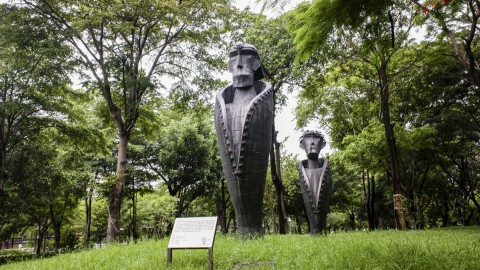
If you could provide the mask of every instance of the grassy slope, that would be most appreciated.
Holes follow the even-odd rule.
[[[385,269],[480,269],[480,227],[466,229],[415,231],[344,232],[318,237],[303,235],[266,236],[262,239],[246,241],[239,241],[233,236],[217,235],[214,252],[214,269]],[[102,249],[66,254],[47,259],[4,265],[0,269],[162,269],[166,268],[166,250],[168,239],[158,241],[151,240],[129,245],[111,245]],[[207,250],[173,250],[173,269],[207,269]]]

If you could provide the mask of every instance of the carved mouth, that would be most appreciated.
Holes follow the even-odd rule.
[[[248,74],[240,74],[242,75],[237,75],[233,77],[233,85],[236,87],[240,87],[251,86],[252,84],[251,76]]]

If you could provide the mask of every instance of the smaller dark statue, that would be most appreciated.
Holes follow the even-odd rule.
[[[307,213],[310,225],[310,233],[315,234],[323,232],[326,230],[326,225],[328,209],[328,203],[332,190],[332,182],[329,173],[328,160],[323,158],[319,158],[320,150],[326,145],[326,141],[321,133],[317,131],[307,131],[300,137],[300,147],[305,150],[308,158],[307,160],[303,160],[298,163],[298,168],[300,179],[300,184]]]

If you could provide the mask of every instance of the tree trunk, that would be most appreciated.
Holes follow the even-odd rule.
[[[417,192],[414,194],[415,206],[417,214],[416,221],[416,227],[419,229],[423,229],[425,226],[424,210],[423,189],[425,185],[429,170],[429,167],[427,167],[424,173],[419,187]]]
[[[410,165],[410,166],[406,173],[405,177],[407,180],[405,185],[404,186],[404,194],[406,199],[407,199],[406,203],[408,204],[408,214],[410,218],[411,222],[411,227],[417,229],[417,219],[418,213],[417,215],[416,198],[416,184],[415,186],[416,180],[416,176],[415,165],[416,161],[414,160]]]
[[[447,195],[444,195],[442,199],[442,210],[444,210],[445,211],[441,211],[442,223],[442,227],[447,227],[449,224],[449,209],[450,211],[448,197]]]
[[[50,221],[48,217],[45,217],[45,220],[42,221],[37,224],[38,228],[38,236],[36,244],[36,255],[40,255],[42,249],[42,245],[43,247],[44,253],[45,251],[45,235],[50,225]]]
[[[91,228],[91,218],[92,204],[92,200],[93,190],[94,189],[90,188],[86,198],[85,199],[85,212],[86,216],[85,233],[85,243],[84,241],[85,248],[89,248],[90,244]]]
[[[272,203],[270,209],[271,207],[271,221],[272,233],[277,233],[279,232],[277,219],[278,215],[276,200],[274,203],[273,199],[269,201],[273,202]],[[264,222],[265,232],[270,231],[269,228],[268,222],[266,219]]]
[[[126,163],[126,156],[128,144],[128,140],[126,132],[121,132],[119,135],[118,154],[117,160],[116,181],[115,185],[112,188],[109,195],[109,206],[108,208],[109,212],[107,230],[107,242],[109,243],[117,240],[117,238],[120,232],[120,217],[121,205],[126,177],[125,173]]]
[[[286,215],[286,211],[284,201],[284,192],[285,192],[281,177],[280,162],[280,144],[277,140],[277,133],[275,128],[275,124],[273,124],[272,133],[272,144],[270,152],[270,161],[272,181],[274,185],[275,189],[276,197],[278,217],[278,226],[280,234],[286,234],[288,230],[288,225]]]
[[[375,179],[373,175],[370,179],[369,172],[367,171],[362,171],[362,187],[364,198],[364,202],[367,215],[367,219],[369,230],[374,230],[376,229],[375,214],[374,201],[375,203]],[[353,217],[354,219],[354,216],[352,212]],[[354,227],[351,228],[354,229]]]
[[[54,232],[54,249],[55,253],[58,253],[60,247],[61,231],[61,227],[63,218],[63,214],[66,207],[62,208],[64,209],[61,213],[61,214],[56,215],[54,211],[53,205],[49,205],[50,213],[50,217]]]
[[[350,212],[348,216],[349,216],[349,225],[351,229],[351,230],[355,230],[356,226],[355,214],[352,212]],[[369,226],[370,228],[370,223]]]
[[[36,255],[40,255],[41,251],[41,246],[42,248],[44,234],[39,231],[38,234],[38,236],[36,244]]]
[[[232,208],[230,212],[227,224],[227,231],[228,233],[231,223],[233,222],[232,228],[234,229],[232,229],[235,233],[236,229],[236,222],[235,224],[236,219],[234,209]]]
[[[227,225],[226,206],[227,208],[225,197],[225,181],[222,177],[221,184],[220,197],[217,196],[216,204],[218,219],[219,217],[219,222],[221,227],[221,231],[222,233],[226,233],[228,232]]]
[[[474,204],[479,215],[480,215],[480,205],[478,201],[477,201],[475,197],[475,193],[473,192],[471,192],[470,195],[471,200]]]
[[[139,237],[137,225],[137,216],[136,203],[137,199],[136,196],[135,183],[133,182],[133,186],[132,205],[132,236],[135,243],[137,241]],[[134,182],[134,177],[132,177],[132,182],[133,180]]]
[[[61,223],[53,223],[54,235],[54,249],[55,253],[58,253],[60,248],[61,232]]]
[[[1,161],[0,168],[0,209],[4,208],[3,207],[5,194],[4,193],[5,184],[7,176],[6,169],[6,157],[5,140],[3,137],[1,142],[0,149],[0,163]],[[1,135],[3,136],[3,131]]]
[[[298,234],[302,234],[301,223],[301,219],[299,215],[298,214],[296,215],[295,216],[297,228],[297,232]]]
[[[404,216],[404,211],[402,205],[402,188],[400,178],[400,167],[394,131],[390,116],[389,105],[389,86],[387,74],[387,62],[383,59],[379,72],[381,107],[382,119],[385,131],[386,139],[389,151],[391,172],[393,188],[394,208],[394,213],[396,224],[396,228],[402,230],[406,229],[406,224]]]
[[[375,206],[374,207],[375,200],[375,188],[376,190],[375,180],[374,176],[370,177],[369,178],[369,174],[367,174],[368,187],[369,193],[368,207],[369,211],[368,215],[369,221],[368,219],[369,226],[369,230],[375,230],[376,228],[376,223]]]
[[[0,168],[0,209],[3,209],[3,201],[5,196],[4,192],[6,177],[6,155],[7,137],[6,130],[8,130],[7,125],[8,125],[7,120],[6,109],[2,107],[0,117],[1,117],[0,122],[0,163],[1,161]],[[4,86],[1,92],[1,99],[2,103],[7,101],[7,90],[10,84],[8,79],[6,77],[3,82]]]
[[[289,231],[288,224],[287,216],[286,212],[284,194],[285,196],[285,189],[283,185],[281,170],[281,163],[280,144],[277,140],[276,134],[273,141],[275,148],[276,176],[278,180],[279,187],[280,188],[276,189],[277,195],[277,202],[279,209],[279,221],[280,219],[279,225],[281,229],[280,233],[282,234],[282,229],[285,234]]]
[[[233,209],[231,213],[231,218],[233,221],[233,231],[236,232],[237,228],[236,218],[236,214]]]

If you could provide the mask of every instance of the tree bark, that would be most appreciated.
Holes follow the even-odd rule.
[[[126,178],[125,172],[126,164],[126,157],[128,142],[127,134],[124,132],[119,134],[118,155],[117,159],[116,182],[112,188],[109,195],[109,204],[108,208],[109,212],[107,230],[107,242],[109,243],[117,240],[118,235],[120,232],[120,215],[121,205],[123,194]]]
[[[402,204],[402,196],[403,192],[400,177],[400,167],[396,142],[393,126],[390,115],[389,106],[389,87],[387,71],[387,61],[382,59],[382,64],[378,71],[379,73],[380,90],[382,119],[389,151],[391,174],[393,187],[394,209],[394,213],[396,224],[396,228],[402,230],[406,229],[406,222],[404,216],[404,212]]]
[[[445,193],[444,196],[442,198],[442,207],[441,207],[443,211],[441,211],[442,225],[442,227],[447,227],[449,224],[449,211],[450,209],[449,204],[448,197]]]
[[[217,196],[217,200],[216,204],[218,219],[219,217],[219,222],[221,227],[221,231],[222,233],[226,233],[228,232],[227,223],[227,218],[226,211],[227,205],[225,197],[225,181],[222,177],[221,184],[220,197]]]
[[[64,204],[61,211],[55,214],[54,207],[51,203],[49,206],[51,224],[52,224],[54,232],[54,249],[55,253],[58,253],[60,247],[61,233],[61,228],[63,221],[64,215],[66,208],[66,204]]]
[[[137,241],[139,237],[137,225],[137,217],[136,200],[137,202],[136,191],[135,186],[134,177],[132,177],[133,185],[132,204],[132,227],[131,225],[132,231],[132,236],[135,243]]]
[[[274,90],[274,108],[273,112],[272,135],[272,140],[270,152],[270,165],[272,181],[274,185],[275,189],[277,205],[278,214],[278,218],[279,234],[286,234],[288,230],[288,225],[286,212],[284,200],[284,195],[285,191],[282,180],[281,176],[280,157],[281,159],[280,150],[280,144],[277,140],[277,133],[275,125],[276,112],[275,105],[276,101],[275,100],[276,94],[278,87],[274,82],[272,86]]]
[[[374,230],[376,229],[375,214],[375,209],[374,205],[375,199],[375,179],[373,175],[371,178],[368,171],[363,171],[362,174],[362,187],[364,195],[364,202],[366,210],[367,215],[367,219],[369,230]],[[354,219],[354,215],[352,213],[353,217]],[[351,228],[354,229],[354,227]]]
[[[480,205],[478,201],[477,201],[475,197],[475,193],[473,192],[471,192],[470,195],[470,197],[475,206],[478,213],[480,216]]]
[[[349,222],[349,226],[351,230],[355,230],[356,226],[356,224],[355,213],[352,211],[351,210],[349,214],[348,212]]]
[[[36,244],[36,255],[40,255],[41,251],[42,244],[43,242],[44,234],[43,232],[41,233],[39,228],[38,236]]]
[[[425,185],[428,174],[430,168],[428,166],[423,174],[421,182],[417,192],[414,193],[414,198],[416,211],[417,213],[415,226],[419,229],[423,229],[425,227],[424,214],[424,208],[423,193],[423,189]]]
[[[54,249],[55,253],[58,253],[60,248],[61,232],[61,223],[59,224],[55,224],[54,222],[53,226],[54,232]]]
[[[3,141],[1,143],[0,156],[1,154],[0,161],[1,162],[0,167],[0,209],[4,208],[3,207],[4,199],[4,192],[6,177],[6,152]]]
[[[45,217],[44,220],[41,221],[37,223],[38,229],[37,234],[38,232],[38,236],[36,244],[36,255],[40,255],[42,248],[43,245],[44,247],[44,241],[45,235],[50,225],[50,221],[49,217]]]
[[[288,225],[286,217],[286,211],[284,201],[284,187],[281,179],[280,160],[280,143],[276,140],[277,134],[275,128],[275,124],[273,124],[272,133],[272,144],[270,152],[270,162],[272,179],[275,189],[278,214],[278,228],[280,234],[286,234],[288,230]]]
[[[367,214],[368,218],[369,230],[374,230],[376,229],[376,225],[375,218],[376,220],[375,213],[375,209],[374,205],[375,199],[375,179],[373,175],[372,174],[371,178],[367,171],[367,178],[368,198],[367,205],[368,209],[368,213]]]
[[[6,109],[2,107],[0,117],[0,162],[1,162],[0,166],[0,209],[4,208],[3,207],[4,192],[6,177],[6,156],[7,136],[6,132],[8,124],[6,120],[7,120]],[[1,91],[1,102],[7,102],[7,90],[10,85],[8,77],[5,77],[3,81],[3,88]]]
[[[90,188],[86,198],[85,199],[85,213],[86,217],[85,232],[85,240],[84,242],[85,248],[89,248],[90,244],[91,230],[91,218],[92,204],[92,200],[93,190],[94,189]]]
[[[302,234],[301,224],[301,220],[299,215],[298,214],[296,215],[295,216],[297,228],[297,232],[298,234]]]

